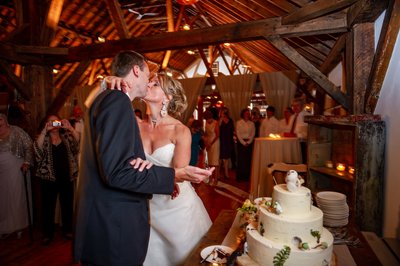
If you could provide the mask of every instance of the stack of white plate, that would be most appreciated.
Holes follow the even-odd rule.
[[[337,192],[329,191],[324,191],[316,193],[316,201],[318,206],[323,212],[323,222],[324,226],[333,227],[339,227],[344,226],[348,224],[349,210],[346,200],[346,195]]]

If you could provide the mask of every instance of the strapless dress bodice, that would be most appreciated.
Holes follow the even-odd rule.
[[[171,167],[174,153],[175,145],[176,144],[170,143],[167,144],[158,148],[154,150],[152,154],[149,154],[145,152],[146,157],[146,161],[147,160],[151,162],[155,165],[167,167]]]

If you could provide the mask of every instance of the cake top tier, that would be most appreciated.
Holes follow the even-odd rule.
[[[273,206],[278,205],[275,203],[278,203],[284,216],[299,217],[306,217],[310,214],[312,202],[311,197],[311,192],[307,187],[300,186],[296,191],[292,192],[288,190],[287,184],[279,184],[274,187],[272,198],[272,202]]]

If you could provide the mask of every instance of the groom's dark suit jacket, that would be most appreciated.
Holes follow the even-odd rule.
[[[150,169],[139,172],[128,163],[133,159],[138,157],[145,158],[139,130],[130,100],[125,94],[119,91],[106,90],[97,97],[86,114],[84,133],[81,146],[80,172],[78,182],[78,190],[74,247],[74,260],[99,265],[141,265],[145,259],[150,231],[148,201],[152,194],[171,194],[174,186],[174,169],[154,166]]]

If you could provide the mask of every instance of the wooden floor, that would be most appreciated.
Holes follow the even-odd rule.
[[[42,246],[40,242],[41,238],[41,234],[38,225],[34,225],[33,232],[33,240],[31,243],[28,230],[24,230],[19,240],[15,233],[4,239],[0,239],[0,265],[15,266],[23,265],[24,266],[53,266],[72,265],[71,246],[72,241],[63,239],[60,231],[57,232],[53,241],[49,246]],[[230,186],[233,186],[242,190],[248,192],[249,188],[249,182],[236,182],[234,179],[235,173],[232,171],[230,172],[231,180],[222,179],[219,186],[213,187],[203,183],[194,186],[209,213],[213,222],[221,210],[226,209],[237,209],[242,203],[245,198],[237,193],[231,191],[236,189]]]

